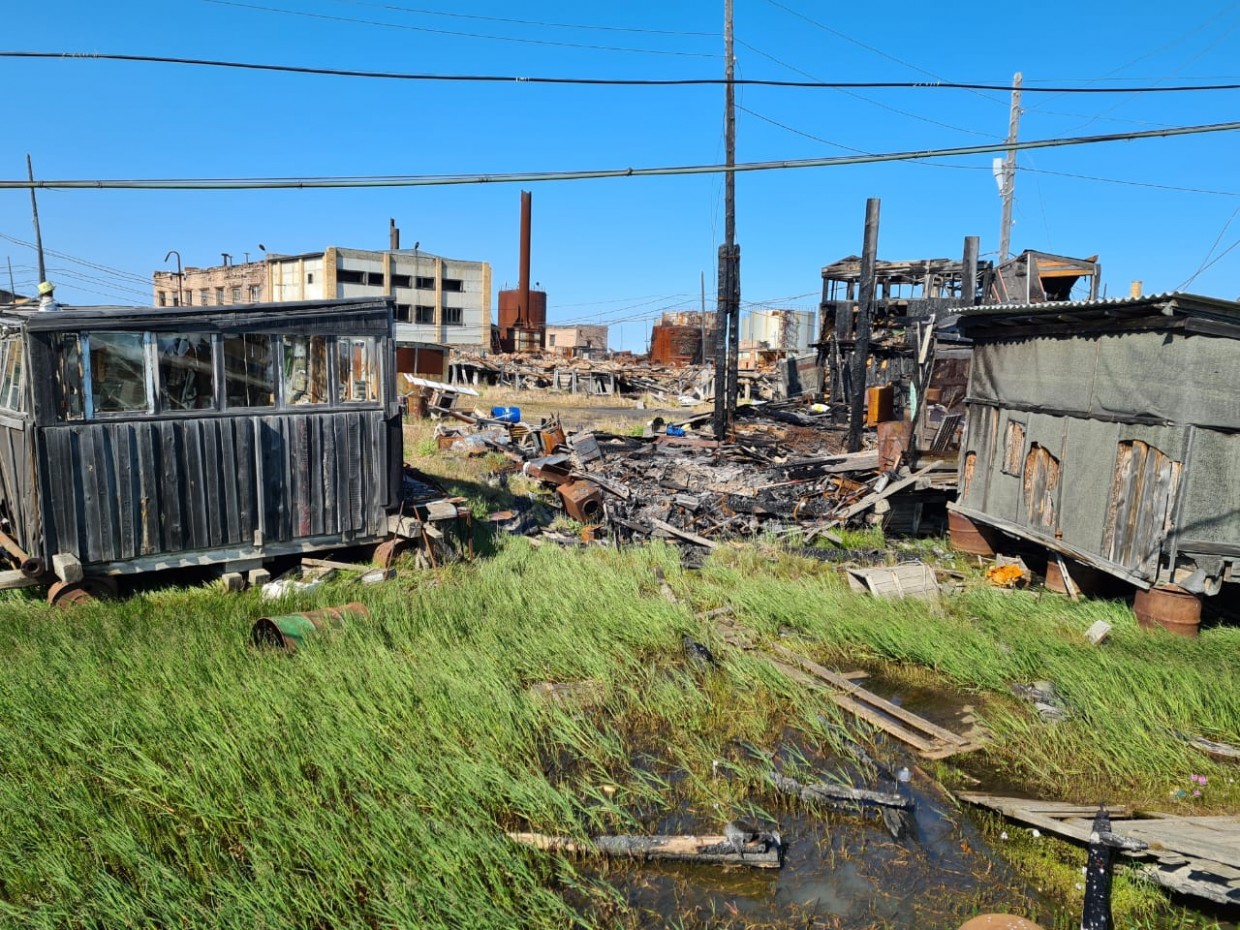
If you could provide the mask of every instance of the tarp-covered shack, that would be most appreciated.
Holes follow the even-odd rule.
[[[1180,293],[1122,299],[980,307],[962,312],[958,326],[974,343],[956,511],[979,525],[1025,538],[1144,588],[1174,583],[1197,595],[1218,593],[1221,583],[1240,579],[1240,477],[1240,303]]]
[[[195,565],[224,564],[235,570],[252,568],[277,555],[377,542],[389,536],[389,511],[399,504],[402,443],[394,376],[392,311],[388,301],[368,299],[219,308],[94,308],[0,313],[0,543],[15,567],[0,582],[97,580],[105,576]]]

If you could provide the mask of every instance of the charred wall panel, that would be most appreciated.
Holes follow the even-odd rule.
[[[202,550],[253,546],[258,531],[264,543],[289,542],[312,536],[377,537],[383,533],[388,492],[387,424],[380,409],[323,413],[120,422],[96,421],[45,428],[43,434],[47,452],[42,483],[56,492],[47,496],[47,554],[70,552],[85,564],[121,561],[141,556]]]

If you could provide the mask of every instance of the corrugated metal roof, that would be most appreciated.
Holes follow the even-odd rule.
[[[959,310],[959,315],[964,318],[1006,314],[1015,315],[1040,315],[1061,312],[1101,310],[1132,308],[1177,302],[1179,309],[1190,312],[1196,307],[1213,311],[1240,315],[1240,302],[1176,291],[1154,294],[1090,300],[1049,302],[1030,304],[1007,304],[983,305]]]

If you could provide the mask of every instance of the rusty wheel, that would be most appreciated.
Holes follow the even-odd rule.
[[[395,539],[392,539],[376,546],[373,557],[373,561],[381,568],[391,568],[395,562],[400,550],[399,541]]]
[[[116,581],[108,576],[86,577],[78,582],[58,581],[49,588],[47,599],[49,604],[60,606],[70,606],[89,602],[93,600],[108,600],[116,597],[118,589]]]

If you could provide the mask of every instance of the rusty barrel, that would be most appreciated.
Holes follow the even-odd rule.
[[[1161,628],[1176,635],[1195,638],[1198,634],[1201,616],[1201,598],[1175,585],[1165,585],[1137,591],[1134,599],[1133,610],[1141,627],[1148,629]]]
[[[989,557],[995,556],[995,549],[991,542],[992,534],[967,517],[954,511],[949,511],[948,518],[949,540],[952,548],[961,552]]]
[[[251,633],[252,642],[258,646],[273,646],[290,651],[295,651],[305,645],[306,641],[322,630],[339,626],[349,619],[360,619],[369,617],[369,610],[364,604],[353,602],[339,607],[330,607],[298,613],[269,617],[261,617],[254,623]]]

